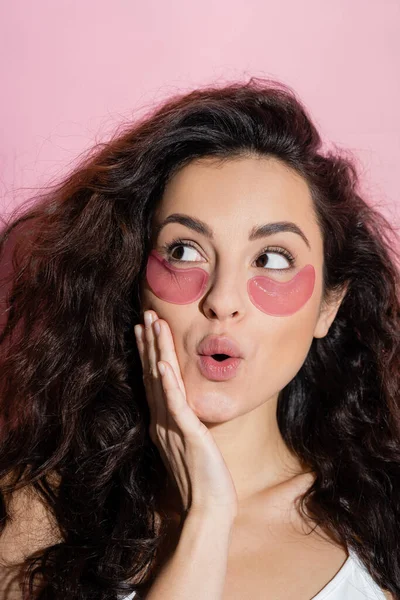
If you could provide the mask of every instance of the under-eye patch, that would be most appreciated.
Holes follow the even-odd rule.
[[[173,266],[153,250],[149,255],[146,272],[146,277],[149,285],[155,295],[161,299],[176,304],[184,304],[191,303],[200,298],[206,287],[209,276],[207,272],[200,268],[196,267],[181,269]]]
[[[302,268],[289,282],[279,282],[265,275],[255,276],[248,281],[247,288],[250,299],[255,306],[264,313],[275,316],[289,316],[302,308],[312,295],[315,282],[315,271],[313,265],[309,264]],[[207,272],[198,267],[182,268],[175,267],[153,250],[149,255],[146,272],[147,281],[154,294],[162,300],[176,304],[187,304],[198,300],[203,294],[206,288],[209,276]]]
[[[313,292],[315,280],[315,269],[310,263],[301,269],[292,279],[286,282],[282,282],[276,281],[267,276],[255,276],[248,281],[247,287],[249,296],[253,304],[262,311],[270,315],[277,316],[288,316],[300,310],[310,298]]]

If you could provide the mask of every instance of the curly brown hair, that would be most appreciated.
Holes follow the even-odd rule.
[[[314,338],[302,368],[279,395],[277,414],[280,431],[287,445],[317,476],[302,500],[302,510],[339,543],[355,550],[376,583],[400,600],[400,555],[399,258],[395,226],[360,195],[355,160],[336,149],[323,152],[321,138],[303,105],[291,88],[274,80],[252,77],[248,82],[206,87],[173,97],[104,144],[95,147],[64,181],[43,191],[20,215],[12,214],[1,232],[0,243],[4,309],[0,348],[0,413],[2,434],[0,440],[0,516],[2,533],[10,516],[5,498],[19,488],[32,486],[56,520],[63,539],[27,557],[21,567],[29,599],[109,600],[134,590],[140,595],[147,584],[164,533],[155,527],[154,513],[168,474],[148,431],[150,418],[133,327],[143,319],[138,290],[150,249],[152,216],[168,180],[185,165],[199,157],[218,157],[222,160],[248,155],[275,156],[301,175],[309,185],[324,244],[324,296],[348,284],[348,291],[325,338]],[[43,582],[35,591],[36,576]]]

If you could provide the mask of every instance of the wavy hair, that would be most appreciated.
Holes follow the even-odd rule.
[[[4,304],[0,351],[0,481],[0,532],[10,518],[6,499],[17,489],[29,486],[54,517],[62,537],[58,542],[28,556],[20,566],[29,599],[110,600],[134,590],[140,595],[155,575],[152,571],[165,529],[156,530],[155,511],[169,474],[148,434],[150,418],[133,328],[142,318],[139,290],[151,245],[151,218],[169,179],[188,162],[205,156],[226,160],[246,156],[270,156],[278,158],[304,178],[310,189],[323,240],[324,254],[323,291],[324,299],[347,286],[347,292],[326,337],[314,339],[302,368],[279,395],[277,414],[279,428],[288,447],[317,475],[313,484],[301,498],[301,511],[341,544],[354,549],[377,584],[400,599],[400,555],[399,258],[396,231],[385,216],[362,197],[354,158],[337,148],[323,151],[321,137],[301,101],[290,87],[273,80],[253,77],[246,82],[206,87],[173,97],[89,152],[63,180],[34,198],[34,203],[8,219],[0,236]]]

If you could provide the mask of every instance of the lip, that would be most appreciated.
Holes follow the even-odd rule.
[[[232,357],[221,362],[215,360],[212,356],[202,355],[198,355],[198,365],[201,372],[207,379],[214,381],[223,381],[231,379],[237,375],[237,372],[242,362],[242,358]]]
[[[199,355],[210,356],[214,354],[226,354],[233,358],[243,358],[243,355],[237,343],[227,336],[222,336],[212,335],[206,337],[198,346],[197,351]],[[219,364],[218,361],[213,361]]]

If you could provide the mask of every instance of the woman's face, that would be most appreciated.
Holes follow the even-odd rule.
[[[153,225],[153,258],[149,257],[147,272],[141,287],[142,310],[153,309],[161,319],[166,320],[171,330],[189,405],[203,422],[214,423],[223,422],[250,411],[274,397],[293,379],[305,360],[313,338],[325,336],[339,306],[321,312],[323,255],[323,241],[316,219],[308,186],[302,178],[277,159],[253,157],[231,160],[219,165],[209,158],[190,163],[170,180],[154,216]],[[214,380],[205,376],[199,365],[198,345],[207,335],[226,335],[238,344],[242,357],[235,376],[227,380]],[[251,232],[263,225],[283,222],[291,224],[291,229],[249,239]],[[202,229],[190,227],[172,219],[158,230],[166,218],[179,213],[205,225],[209,235]],[[176,238],[183,240],[168,251],[165,247]]]

